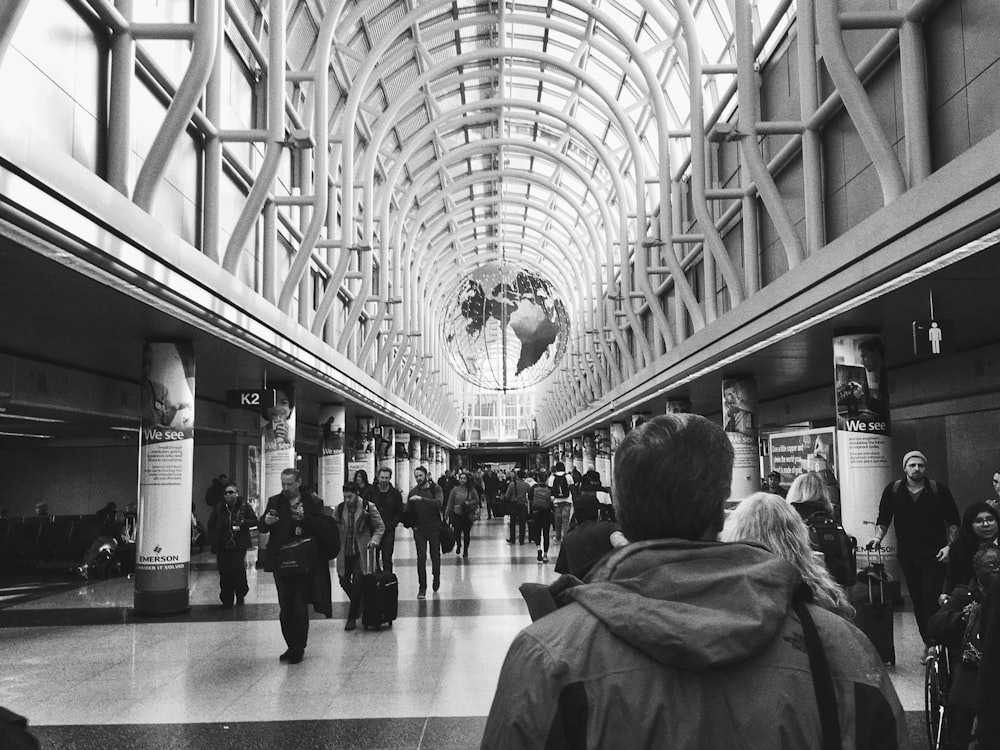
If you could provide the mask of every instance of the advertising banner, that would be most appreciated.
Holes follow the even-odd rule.
[[[566,465],[567,471],[571,473],[575,469],[581,473],[584,471],[583,444],[583,436],[571,437],[571,462]]]
[[[294,387],[292,383],[272,383],[268,385],[276,391],[275,405],[261,410],[261,428],[263,447],[264,471],[264,499],[269,498],[281,492],[280,473],[287,468],[295,468],[295,436],[296,416],[294,394]]]
[[[665,413],[690,413],[692,407],[690,398],[682,397],[667,398]]]
[[[836,336],[833,340],[835,395],[837,410],[837,447],[842,508],[842,521],[847,533],[865,541],[872,536],[880,497],[885,486],[893,480],[891,461],[891,431],[888,374],[884,345],[881,336],[875,333]],[[889,532],[883,540],[883,551],[892,556],[895,551],[895,526],[890,526]]]
[[[395,428],[390,426],[383,426],[376,429],[376,443],[377,469],[388,468],[395,472]]]
[[[621,443],[624,439],[626,432],[625,423],[612,423],[609,430],[611,459],[610,476],[605,480],[608,486],[613,486],[614,480],[615,456]]]
[[[771,469],[781,474],[781,483],[786,489],[797,476],[808,472],[821,472],[828,469],[836,471],[835,429],[831,427],[769,434],[768,438]]]
[[[347,460],[347,479],[353,482],[357,471],[361,470],[365,471],[369,483],[373,483],[375,479],[375,450],[374,419],[369,417],[361,417],[356,419],[356,429],[348,451]]]
[[[610,486],[612,481],[611,472],[611,441],[609,428],[598,428],[594,434],[595,462],[595,468],[600,474],[602,483],[606,486]]]
[[[146,342],[142,352],[140,411],[140,460],[134,608],[136,614],[155,615],[187,611],[190,607],[188,588],[193,521],[191,504],[193,477],[195,368],[194,351],[190,341]]]
[[[757,414],[757,392],[755,379],[746,377],[724,378],[722,385],[723,426],[734,449],[734,461],[730,502],[736,502],[759,490],[761,485]]]
[[[583,435],[583,472],[585,473],[596,468],[596,452],[594,435],[591,433]]]
[[[339,404],[321,404],[319,409],[320,433],[319,493],[327,506],[337,507],[343,499],[343,486],[346,480],[345,473],[345,452],[346,406]]]
[[[410,434],[406,432],[397,432],[395,438],[395,452],[396,457],[395,464],[395,479],[394,484],[401,493],[404,499],[413,485],[410,464]]]

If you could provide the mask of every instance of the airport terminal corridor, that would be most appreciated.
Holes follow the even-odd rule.
[[[534,544],[507,545],[505,520],[482,520],[475,525],[469,559],[452,553],[442,556],[441,590],[418,602],[415,551],[409,531],[399,529],[394,566],[400,582],[399,617],[390,629],[344,632],[347,598],[334,583],[334,618],[312,615],[305,660],[291,667],[277,661],[283,648],[272,574],[250,570],[250,591],[244,607],[220,608],[214,557],[207,552],[193,556],[190,614],[141,620],[132,614],[132,580],[125,578],[85,582],[26,601],[0,599],[0,652],[5,653],[0,689],[7,707],[29,718],[29,727],[47,750],[139,750],[321,748],[371,750],[461,749],[478,747],[503,658],[514,635],[530,621],[517,587],[524,581],[551,582],[558,545],[551,547],[549,564],[538,563]],[[914,748],[923,748],[923,671],[920,640],[911,614],[899,608],[894,616],[898,664],[889,670],[906,713]]]

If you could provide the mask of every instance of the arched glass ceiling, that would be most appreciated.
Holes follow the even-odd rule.
[[[419,374],[443,363],[435,354],[444,307],[462,279],[484,264],[497,261],[513,264],[549,280],[565,303],[571,326],[570,349],[592,357],[620,358],[607,345],[637,349],[647,363],[654,352],[647,341],[634,342],[638,322],[628,297],[642,282],[630,265],[636,246],[657,232],[657,215],[669,210],[669,183],[688,168],[692,101],[690,61],[697,50],[700,104],[706,118],[735,103],[734,0],[598,0],[525,0],[498,2],[463,0],[332,2],[323,10],[303,0],[289,16],[289,26],[311,27],[319,40],[330,25],[329,135],[336,154],[329,171],[340,184],[345,242],[377,249],[378,276],[401,303],[397,314],[376,319],[406,372]],[[777,11],[791,15],[779,0],[749,0],[756,32]],[[322,52],[314,45],[301,59],[306,70]],[[311,107],[309,83],[296,89]],[[363,283],[352,281],[351,292],[363,293]]]

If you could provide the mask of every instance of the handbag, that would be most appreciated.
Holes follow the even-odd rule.
[[[303,538],[282,545],[277,552],[277,559],[276,572],[292,575],[304,575],[311,574],[316,566],[317,554],[315,541],[311,538]]]
[[[456,540],[454,531],[448,524],[442,524],[440,529],[439,538],[442,553],[449,553],[454,549]]]

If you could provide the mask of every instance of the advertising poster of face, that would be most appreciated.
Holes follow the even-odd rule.
[[[884,344],[879,333],[839,335],[833,338],[833,354],[837,419],[837,447],[842,505],[842,521],[847,533],[862,539],[872,536],[870,524],[876,518],[882,490],[893,478],[891,459],[891,425],[888,394],[889,386]],[[895,528],[893,524],[882,543],[883,551],[891,556],[895,549]]]
[[[263,407],[261,417],[261,428],[263,447],[264,469],[264,494],[266,498],[279,494],[281,490],[280,473],[287,468],[295,468],[295,436],[296,418],[293,383],[272,383],[268,386],[276,391],[275,403],[274,407]]]
[[[730,501],[737,501],[759,490],[760,486],[760,448],[758,440],[756,381],[752,378],[741,377],[724,379],[722,383],[722,398],[723,426],[733,447],[734,458]]]
[[[412,486],[412,479],[410,461],[410,434],[406,432],[396,432],[395,445],[396,457],[395,464],[394,483],[397,488],[405,498]]]
[[[193,477],[195,366],[193,346],[186,342],[148,342],[143,346],[140,390],[140,464],[138,514],[136,539],[135,610],[150,614],[182,611],[188,608],[188,582],[193,519],[191,500]]]
[[[377,433],[376,438],[377,465],[380,470],[383,467],[391,469],[395,472],[395,428],[388,426],[382,426]]]
[[[343,499],[342,488],[345,482],[345,456],[346,442],[345,435],[346,409],[344,405],[334,404],[322,404],[319,411],[320,427],[320,453],[319,466],[320,482],[319,493],[327,505],[335,508]]]
[[[582,435],[571,439],[572,443],[571,456],[571,463],[567,463],[567,471],[572,472],[573,468],[581,472],[583,471],[584,461],[583,452],[584,454]]]
[[[781,474],[783,485],[787,486],[796,476],[809,472],[836,471],[835,429],[831,427],[824,428],[768,434],[770,462],[771,469]]]
[[[611,449],[610,428],[599,428],[594,432],[595,454],[595,468],[600,473],[602,482],[606,486],[611,485]]]
[[[605,481],[609,486],[613,483],[614,479],[615,456],[621,443],[624,439],[626,432],[624,423],[612,423],[610,427],[610,440],[611,464],[608,477]]]

